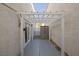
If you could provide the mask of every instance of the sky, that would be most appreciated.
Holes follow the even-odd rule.
[[[48,7],[48,3],[33,3],[34,7],[36,11],[41,12],[46,11],[47,7]]]

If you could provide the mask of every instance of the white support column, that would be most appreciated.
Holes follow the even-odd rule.
[[[31,28],[32,32],[32,41],[33,39],[34,33],[33,26],[33,24]]]
[[[61,20],[61,30],[62,30],[61,35],[62,39],[61,37],[61,56],[64,56],[64,17],[62,17]]]
[[[49,24],[49,43],[50,41],[50,28],[51,28]]]
[[[20,20],[21,24],[20,29],[20,42],[21,46],[20,44],[21,48],[21,56],[25,55],[24,54],[24,50],[23,47],[24,49],[23,40],[23,16],[19,16],[21,17]]]

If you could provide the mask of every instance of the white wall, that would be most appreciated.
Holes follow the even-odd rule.
[[[64,10],[65,12],[65,18],[64,16],[65,22],[65,42],[64,40],[65,47],[65,51],[70,55],[79,55],[79,38],[78,40],[79,36],[79,4],[63,4],[57,3],[59,4],[49,4],[49,6],[47,10],[48,11],[53,11],[51,12],[60,11]],[[61,43],[59,42],[60,38],[60,34],[61,32],[59,28],[60,28],[60,26],[56,26],[56,27],[52,29],[53,35],[52,36],[52,40],[53,40],[60,46],[62,45],[58,43]],[[56,30],[59,29],[58,31]]]
[[[20,54],[20,28],[19,28],[19,22],[18,21],[19,21],[19,18],[17,17],[16,12],[13,11],[7,7],[1,4],[0,4],[0,55],[3,55],[4,56],[4,55],[6,56],[9,55],[9,56],[12,55],[13,56],[13,55],[19,55]],[[6,4],[15,9],[16,11],[23,11],[24,10],[25,11],[26,10],[26,11],[32,10],[29,4],[23,4],[23,5],[22,4]],[[25,5],[27,5],[25,6]],[[24,7],[23,7],[24,6]],[[26,6],[27,6],[27,7]],[[26,7],[26,8],[25,8]]]
[[[29,3],[8,3],[6,4],[19,12],[20,10],[21,12],[28,11],[33,11],[32,5]]]
[[[19,36],[20,38],[19,34],[20,36],[18,24],[18,19],[15,13],[15,12],[12,11],[6,7],[0,4],[0,55],[18,55],[20,52],[20,40]]]

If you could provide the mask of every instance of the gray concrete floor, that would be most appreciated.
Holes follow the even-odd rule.
[[[24,56],[60,56],[60,52],[47,40],[43,40],[37,39],[39,40],[34,39],[36,40],[33,40],[25,47],[24,52]]]

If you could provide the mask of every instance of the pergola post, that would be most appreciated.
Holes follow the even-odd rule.
[[[23,16],[21,14],[20,19],[20,24],[21,22],[20,27],[20,40],[21,44],[20,42],[21,48],[21,56],[25,55],[24,54],[24,48],[23,43],[24,39],[23,41],[24,37],[23,39]]]
[[[62,30],[61,35],[61,56],[64,56],[64,15],[61,19],[61,32]]]

